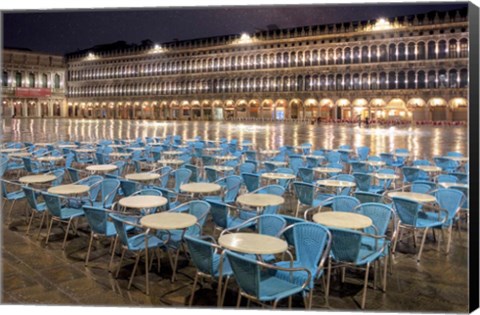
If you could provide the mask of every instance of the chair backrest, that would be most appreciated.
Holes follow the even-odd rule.
[[[137,191],[132,194],[132,196],[140,195],[147,196],[162,196],[162,192],[160,190],[156,189],[150,189],[146,188],[148,189],[142,189]]]
[[[215,165],[215,158],[212,156],[204,155],[201,157],[203,165],[206,166],[210,166]]]
[[[117,170],[115,170],[115,173],[120,176],[122,176],[124,171],[125,165],[126,167],[126,162],[124,161],[116,161],[112,163],[112,164],[117,166]]]
[[[422,204],[417,202],[410,199],[403,198],[397,197],[393,197],[392,199],[395,211],[399,218],[401,223],[412,226],[416,226],[417,218],[418,218],[418,214],[421,210]]]
[[[286,220],[282,217],[278,215],[272,214],[264,214],[257,217],[257,229],[260,234],[273,236],[276,237],[280,236],[282,230],[286,227]]]
[[[252,173],[241,173],[241,176],[246,187],[248,192],[250,192],[254,191],[259,188],[260,179],[260,175]]]
[[[257,158],[257,152],[252,150],[249,150],[245,152],[247,159],[252,160],[256,160]]]
[[[270,162],[265,161],[267,162],[264,162],[265,171],[268,172],[274,172],[276,169],[277,167],[278,166]]]
[[[260,281],[261,269],[256,260],[247,257],[241,254],[239,254],[226,250],[225,253],[230,264],[235,278],[238,285],[245,293],[251,296],[258,297],[260,292]]]
[[[456,183],[457,181],[457,177],[453,175],[441,174],[437,176],[436,179],[438,183],[445,183],[443,182],[452,183]]]
[[[402,173],[404,178],[404,182],[412,183],[416,180],[419,180],[420,178],[420,170],[416,168],[412,167],[403,167],[402,169]]]
[[[361,146],[356,148],[357,155],[359,159],[359,160],[363,161],[366,160],[369,154],[370,150],[370,148],[365,146]]]
[[[253,192],[260,194],[271,194],[279,196],[283,196],[285,192],[285,188],[279,185],[271,184],[273,185],[269,185],[260,187],[255,191]]]
[[[369,172],[369,165],[361,161],[355,162],[355,161],[350,163],[351,167],[353,173],[365,173]]]
[[[104,155],[102,152],[97,152],[95,153],[96,159],[98,164],[105,164],[105,160]]]
[[[183,167],[191,171],[191,175],[190,180],[193,182],[199,182],[199,171],[197,166],[190,164],[185,164]]]
[[[30,173],[35,171],[33,167],[33,162],[32,164],[31,158],[27,157],[22,157],[22,159],[24,166],[25,170]]]
[[[86,178],[84,178],[77,182],[77,184],[85,185],[90,186],[89,195],[92,200],[96,200],[96,199],[101,188],[101,182],[103,181],[103,177],[99,175],[93,175]]]
[[[138,186],[139,184],[137,182],[124,179],[119,179],[120,181],[120,187],[122,190],[125,197],[127,197],[131,195],[137,191],[138,190]]]
[[[459,152],[451,151],[449,152],[447,152],[446,156],[457,157],[463,157],[463,154]]]
[[[79,174],[79,170],[72,168],[67,167],[67,170],[69,174],[70,178],[72,182],[77,182],[81,179]]]
[[[422,193],[427,193],[432,190],[431,186],[427,185],[428,184],[419,183],[419,181],[416,181],[412,183],[410,190],[411,192]]]
[[[338,261],[347,262],[356,262],[359,257],[360,250],[362,237],[361,232],[354,230],[329,227],[332,237],[331,250],[331,254],[334,259]]]
[[[206,178],[208,182],[214,182],[219,179],[219,172],[215,169],[210,167],[206,167],[204,168],[205,172]]]
[[[211,200],[207,200],[207,201],[210,205],[210,211],[212,218],[213,221],[215,225],[223,229],[227,228],[228,226],[228,206],[226,203],[219,201]]]
[[[364,173],[353,173],[355,180],[357,190],[364,191],[369,191],[370,187],[371,189],[371,184],[372,176],[368,174]]]
[[[282,232],[282,234],[289,246],[295,246],[294,240],[293,229],[289,229],[288,227],[298,223],[308,222],[305,219],[297,217],[286,215],[281,214],[278,216],[280,216],[285,219],[286,223],[286,227]]]
[[[242,173],[254,173],[256,169],[256,165],[252,163],[247,161],[239,166],[239,172]]]
[[[45,200],[46,205],[47,209],[52,216],[56,217],[60,217],[61,213],[62,206],[61,203],[61,199],[56,195],[44,192],[42,192],[43,199]]]
[[[458,166],[458,163],[448,158],[442,157],[434,157],[433,159],[436,166],[440,167],[442,170],[443,171],[450,172],[455,171]]]
[[[109,215],[115,227],[118,236],[121,242],[125,247],[126,245],[128,249],[131,249],[132,247],[129,236],[128,237],[127,230],[128,226],[133,225],[131,224],[136,222],[135,221],[132,216],[123,215],[116,213],[110,213]]]
[[[102,201],[104,205],[104,206],[109,207],[113,202],[113,201],[117,195],[119,187],[120,187],[120,181],[117,179],[109,178],[105,178],[107,179],[103,179],[101,186],[101,191]]]
[[[365,203],[360,205],[355,208],[355,212],[359,213],[368,217],[372,220],[374,227],[369,227],[364,230],[364,232],[381,236],[386,235],[389,224],[391,220],[395,221],[395,214],[392,208],[384,204],[380,203],[370,202],[372,203]]]
[[[38,210],[38,206],[37,197],[42,193],[32,188],[27,186],[22,186],[22,188],[25,194],[27,201],[32,209],[37,210]],[[2,180],[2,184],[3,186],[3,182]]]
[[[383,195],[378,194],[370,192],[360,191],[355,191],[353,196],[359,200],[361,204],[371,202],[381,202],[383,198]]]
[[[313,182],[314,176],[314,172],[311,168],[301,167],[299,169],[298,167],[298,172],[297,174],[299,177],[301,181],[310,183]]]
[[[353,212],[355,208],[356,207],[361,204],[359,200],[357,198],[349,196],[339,195],[330,198],[332,204],[331,206],[333,211],[346,212]]]
[[[243,182],[242,177],[236,175],[232,175],[224,178],[224,179],[226,186],[226,191],[224,195],[224,200],[226,203],[230,203],[235,201],[238,195],[240,189]]]
[[[293,184],[294,190],[297,197],[300,202],[301,203],[305,205],[311,206],[313,205],[314,195],[316,188],[313,184],[302,182],[295,181]]]
[[[438,205],[442,208],[448,211],[449,215],[449,219],[454,218],[457,213],[462,207],[465,201],[466,197],[462,191],[455,189],[439,189],[435,191],[435,196],[437,200]]]
[[[414,160],[412,163],[413,166],[423,166],[421,165],[426,166],[431,165],[430,161],[423,159],[416,159],[418,160]]]
[[[65,166],[66,168],[70,168],[74,160],[74,154],[72,153],[67,153],[66,156],[65,162]]]
[[[107,230],[107,224],[109,215],[109,211],[106,209],[98,207],[88,206],[84,205],[83,208],[84,213],[87,220],[91,229],[94,233],[101,234],[106,234]]]
[[[321,258],[327,254],[325,251],[329,249],[331,240],[331,235],[327,228],[319,224],[308,222],[294,224],[291,228],[293,233],[293,237],[295,249],[295,254],[296,260],[300,261],[302,266],[312,271],[313,278],[315,277],[316,271],[321,261]]]
[[[52,182],[52,186],[56,186],[60,185],[63,181],[65,173],[65,170],[63,169],[57,169],[53,171],[52,170],[52,175],[53,175],[57,178],[53,181]]]
[[[205,223],[208,214],[210,210],[210,205],[208,202],[201,200],[194,200],[178,206],[174,209],[168,210],[174,212],[187,212],[192,215],[194,215],[197,219],[197,225],[189,227],[185,233],[185,235],[201,235],[201,229]]]
[[[185,235],[184,238],[186,244],[192,261],[197,270],[205,274],[211,275],[215,274],[214,260],[215,248],[212,243],[200,239],[189,235]]]
[[[190,178],[192,174],[192,171],[188,169],[184,168],[180,168],[174,171],[175,180],[175,184],[174,189],[176,192],[179,192],[181,184],[182,185],[188,183]]]
[[[326,158],[329,163],[340,163],[341,158],[341,154],[339,152],[333,151],[331,151],[326,154]]]
[[[304,162],[302,158],[298,157],[291,157],[289,161],[289,166],[294,172],[294,174],[297,174],[299,170],[299,168],[304,167]]]

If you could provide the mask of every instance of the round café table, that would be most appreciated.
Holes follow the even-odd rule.
[[[175,156],[183,154],[185,152],[178,150],[169,150],[161,152],[163,155],[168,156]]]
[[[441,168],[437,166],[427,165],[416,165],[418,166],[413,166],[413,168],[416,168],[425,172],[430,173],[441,172],[442,170]]]
[[[82,148],[74,150],[78,153],[92,153],[96,151],[95,149]]]
[[[200,198],[203,194],[208,194],[217,192],[221,190],[223,188],[219,185],[214,183],[196,182],[193,182],[195,183],[190,183],[184,184],[180,186],[180,191],[192,194],[193,195],[198,193]]]
[[[448,189],[448,188],[457,187],[465,188],[469,188],[469,185],[467,184],[462,183],[444,182],[440,182],[442,183],[438,183],[438,185]]]
[[[129,147],[126,149],[130,150],[135,151],[143,151],[146,149],[143,147]]]
[[[115,165],[111,164],[100,164],[96,165],[90,165],[86,167],[86,171],[87,170],[93,173],[97,172],[106,173],[115,170],[119,168]]]
[[[461,162],[462,163],[467,162],[469,161],[469,157],[461,156],[462,157],[458,156],[443,156],[443,158],[449,159],[457,162]]]
[[[15,153],[10,153],[9,152],[8,157],[15,158],[30,157],[32,154],[28,152],[13,152]]]
[[[19,180],[21,183],[29,185],[30,184],[42,184],[54,181],[57,177],[55,175],[45,174],[41,174],[37,175],[32,175],[20,177]]]
[[[398,197],[412,200],[416,202],[423,203],[429,203],[436,202],[436,197],[428,194],[411,192],[404,192],[398,191],[396,192],[392,192],[388,193],[388,196],[392,198],[394,197]]]
[[[246,233],[238,232],[240,233],[222,234],[218,240],[220,246],[227,249],[238,252],[248,254],[263,255],[278,254],[287,251],[288,245],[286,241],[272,236],[255,233]]]
[[[144,172],[140,172],[142,173],[133,173],[125,175],[125,178],[129,180],[143,182],[151,182],[155,180],[160,178],[161,176],[160,174],[154,173]]]
[[[385,166],[386,163],[383,161],[364,161],[362,162],[373,167],[380,167]]]
[[[187,228],[191,227],[197,223],[197,218],[193,215],[185,213],[163,212],[161,213],[152,214],[144,216],[140,220],[140,224],[144,227],[148,229],[146,233],[149,233],[149,230],[174,230],[183,229],[182,239]],[[148,271],[145,273],[146,281],[146,294],[149,295],[149,273]],[[148,249],[145,253],[145,269],[149,270],[148,266],[149,258]],[[145,248],[148,248],[148,237],[145,237]],[[172,276],[172,283],[175,278],[175,272]]]
[[[45,147],[51,145],[53,145],[53,143],[45,143],[39,142],[41,143],[35,143],[36,148],[37,146],[40,147]]]
[[[83,194],[89,191],[90,187],[86,185],[68,184],[66,185],[62,185],[51,187],[46,191],[49,193],[61,195],[76,195]]]
[[[56,162],[60,161],[64,159],[63,156],[45,156],[37,158],[38,161],[43,162]]]
[[[245,206],[252,207],[256,208],[257,214],[261,214],[264,208],[268,206],[277,206],[283,204],[285,200],[283,197],[271,194],[245,194],[238,196],[236,201],[241,204]]]
[[[112,152],[108,154],[109,157],[116,158],[116,159],[127,158],[131,155],[131,153],[123,152]]]
[[[341,173],[343,170],[339,168],[325,167],[316,167],[311,169],[316,173],[320,173],[322,177],[325,177],[332,173]]]
[[[77,145],[73,144],[64,144],[62,145],[58,145],[58,148],[62,149],[64,148],[73,149],[78,147]]]
[[[210,166],[207,166],[208,168],[213,169],[218,172],[223,173],[230,172],[234,170],[234,168],[230,166],[214,165]]]
[[[263,173],[261,174],[261,178],[263,178],[267,180],[268,182],[282,180],[289,180],[294,179],[297,177],[293,174],[277,173],[268,172],[270,173]]]
[[[125,208],[129,208],[139,210],[144,209],[148,209],[157,208],[167,204],[168,200],[165,197],[161,196],[137,195],[136,196],[132,196],[121,198],[119,201],[119,205]]]
[[[207,152],[220,152],[221,150],[221,148],[204,148],[203,150]]]
[[[262,150],[259,152],[263,155],[267,155],[270,156],[275,155],[280,153],[280,151],[276,149],[272,149],[268,150]]]
[[[372,220],[368,217],[364,215],[350,212],[336,211],[329,211],[325,212],[320,212],[316,213],[313,217],[313,221],[320,224],[324,225],[328,227],[340,228],[349,229],[363,229],[368,227],[373,224]]]
[[[171,165],[175,168],[184,163],[184,161],[179,159],[160,159],[162,160],[158,160],[157,163],[165,165]]]
[[[265,164],[263,163],[269,163],[275,166],[276,167],[280,167],[287,166],[288,164],[287,162],[281,161],[264,161],[261,163]]]
[[[220,156],[221,155],[217,155],[213,157],[216,158],[214,159],[226,161],[238,159],[238,157],[230,155]]]
[[[0,149],[0,153],[12,153],[26,150],[26,148],[7,148],[3,149]]]
[[[325,179],[321,180],[316,181],[316,184],[320,186],[328,187],[336,189],[336,194],[338,195],[341,191],[342,188],[346,188],[349,187],[351,188],[356,186],[357,185],[353,182],[337,180]]]

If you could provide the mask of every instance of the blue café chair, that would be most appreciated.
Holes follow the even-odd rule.
[[[41,229],[42,229],[46,214],[46,202],[38,202],[38,197],[41,196],[41,191],[32,188],[27,186],[21,186],[24,193],[28,203],[32,211],[29,222],[26,232],[26,235],[28,235],[33,221],[34,216],[37,214],[41,214],[41,220],[38,231],[37,238],[39,237]]]

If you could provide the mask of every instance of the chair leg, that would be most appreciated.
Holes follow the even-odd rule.
[[[14,205],[16,201],[15,199],[11,202],[9,210],[7,217],[9,222],[11,221],[11,215],[13,208]]]
[[[325,299],[327,307],[329,305],[329,301],[328,299],[329,295],[331,272],[331,258],[328,258],[328,263],[327,278],[325,292]]]
[[[220,307],[223,306],[226,293],[228,287],[228,283],[230,279],[230,276],[227,276],[224,284],[223,285],[223,289],[220,305],[219,305]]]
[[[239,308],[240,306],[242,296],[241,295],[239,290],[238,294],[236,308]]]
[[[93,244],[94,235],[93,231],[91,231],[90,236],[89,244],[88,246],[87,253],[85,261],[85,266],[89,265],[88,264],[90,254],[91,250],[92,242]]]
[[[399,233],[395,239],[392,251],[392,253],[395,253],[398,240],[403,236],[403,230],[400,226],[399,228]]]
[[[66,242],[68,235],[69,230],[72,220],[71,218],[68,222],[67,227],[65,234],[65,235],[62,246],[62,251],[63,249],[64,251]]]
[[[116,247],[118,239],[118,236],[116,236],[114,240],[113,246],[110,259],[109,265],[109,269],[110,271],[113,262],[114,254],[115,256]]]
[[[367,263],[366,268],[365,276],[364,281],[364,285],[362,297],[361,309],[363,309],[365,308],[366,296],[368,284],[368,279],[370,263]]]
[[[175,281],[176,277],[176,273],[178,261],[180,250],[181,249],[177,249],[174,261],[174,264],[172,268],[173,268],[171,282],[173,283]]]
[[[447,255],[449,253],[450,249],[452,234],[453,224],[451,224],[448,229],[448,237],[446,251]]]
[[[43,226],[43,224],[47,216],[47,214],[45,210],[42,214],[42,215],[39,227],[37,234],[36,240],[37,239],[38,239],[40,235],[41,230]]]
[[[296,210],[295,213],[295,217],[298,217],[299,208],[300,206],[300,202],[297,202]]]
[[[194,294],[195,292],[198,279],[198,271],[195,275],[195,276],[192,288],[191,295],[189,301],[189,306],[192,306],[193,301],[194,297]]]
[[[29,234],[30,229],[35,213],[34,209],[33,211],[32,209],[32,214],[31,214],[28,226],[26,232],[27,237]]]
[[[47,233],[46,242],[45,240],[45,245],[49,244],[48,243],[49,238],[51,230],[53,223],[53,217],[52,217]]]
[[[389,255],[385,255],[384,258],[384,262],[383,279],[383,289],[382,287],[383,292],[386,292],[387,280],[387,268],[389,257]]]
[[[117,270],[115,277],[116,278],[118,278],[119,270],[120,272],[121,264],[122,264],[126,249],[124,248],[122,248],[122,251],[120,260]]]
[[[426,237],[428,230],[428,228],[426,228],[423,235],[421,244],[419,252],[417,258],[417,263],[419,263],[421,258],[421,256],[423,249]]]
[[[414,227],[413,232],[413,240],[414,248],[416,248],[416,230]]]
[[[127,288],[129,290],[133,281],[134,276],[140,259],[140,252],[138,252],[136,256],[135,263],[131,274]],[[147,270],[146,272],[148,272]]]

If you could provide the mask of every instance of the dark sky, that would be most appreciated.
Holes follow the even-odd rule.
[[[5,47],[19,47],[49,53],[61,54],[91,47],[98,44],[103,44],[123,40],[129,43],[138,43],[145,38],[159,43],[171,41],[176,38],[182,40],[229,34],[252,33],[257,29],[266,29],[267,24],[275,24],[281,28],[365,20],[374,20],[381,17],[390,17],[429,12],[435,10],[444,11],[467,7],[466,3],[460,3],[416,4],[411,2],[406,4],[385,5],[381,4],[356,5],[352,4],[338,4],[302,6],[212,7],[176,9],[168,8],[147,8],[141,9],[64,11],[20,12],[3,12],[3,43]]]

